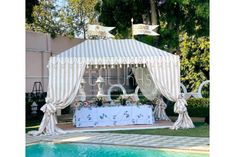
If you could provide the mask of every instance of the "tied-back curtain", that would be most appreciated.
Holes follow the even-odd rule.
[[[179,93],[180,95],[180,71],[179,58],[177,57],[160,57],[162,58],[157,58],[153,61],[151,62],[147,62],[147,67],[149,72],[156,87],[161,93],[164,96],[168,99],[172,101],[176,101],[178,98]]]
[[[147,68],[137,67],[139,68],[132,68],[133,74],[134,72],[135,79],[142,93],[146,98],[155,102],[156,104],[155,108],[154,109],[154,115],[156,119],[161,120],[170,120],[167,115],[166,116],[165,110],[167,106],[163,100],[161,94],[157,89]]]
[[[152,100],[156,99],[157,95],[160,94],[155,86],[155,85],[149,72],[147,68],[143,68],[139,67],[137,68],[132,68],[133,74],[134,72],[135,79],[140,89],[143,94],[147,99]]]
[[[56,109],[63,109],[71,104],[74,100],[79,90],[81,80],[82,80],[84,74],[86,63],[84,62],[79,62],[75,59],[71,57],[72,58],[63,58],[65,57],[60,58],[58,57],[56,63],[56,58],[53,58],[49,63],[49,79],[48,92],[47,98],[52,100],[56,107]]]
[[[49,71],[49,77],[48,92],[46,100],[46,104],[40,109],[45,113],[42,120],[38,131],[30,132],[28,134],[37,135],[44,133],[50,135],[61,133],[66,133],[60,129],[56,126],[57,122],[56,117],[56,110],[59,109],[63,109],[71,104],[74,100],[78,92],[80,84],[81,81],[83,76],[86,64],[83,62],[78,62],[73,60],[73,58],[61,58],[51,57],[48,65]]]
[[[177,103],[175,103],[174,111],[179,114],[177,121],[174,124],[171,128],[172,129],[185,128],[194,128],[194,126],[189,116],[188,115],[186,106],[187,104],[185,100],[181,97],[180,96],[180,64],[179,57],[177,56],[171,56],[167,57],[161,56],[163,57],[158,58],[146,63],[148,69],[151,75],[156,88],[160,91],[160,93],[168,99]]]

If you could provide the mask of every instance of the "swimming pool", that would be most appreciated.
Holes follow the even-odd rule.
[[[31,145],[26,147],[26,157],[209,157],[209,154],[184,153],[178,152],[166,151],[153,149],[149,149],[140,147],[125,147],[119,146],[99,145],[89,144],[71,143],[51,144],[43,143],[41,144],[37,144]]]

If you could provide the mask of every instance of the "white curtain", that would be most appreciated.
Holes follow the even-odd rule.
[[[150,100],[154,100],[158,94],[160,94],[155,86],[150,74],[151,73],[149,73],[147,68],[137,67],[139,68],[132,68],[133,74],[134,72],[135,79],[140,89],[144,96]]]
[[[67,59],[63,58],[59,58],[51,57],[51,58],[48,65],[49,71],[49,79],[48,90],[47,94],[46,103],[41,109],[44,113],[43,119],[42,120],[38,131],[32,131],[27,134],[35,135],[39,135],[43,133],[49,135],[64,133],[66,133],[64,131],[56,126],[57,122],[56,117],[56,110],[61,109],[63,109],[71,104],[74,100],[78,92],[80,84],[81,81],[83,76],[86,64],[83,62],[78,62],[72,58]]]
[[[179,57],[177,56],[170,57],[164,56],[160,57],[162,58],[155,58],[155,59],[151,61],[146,63],[146,64],[151,76],[156,88],[160,91],[160,93],[168,99],[172,101],[176,102],[174,106],[174,112],[178,113],[179,115],[177,120],[171,128],[171,129],[186,128],[194,128],[194,126],[191,119],[188,115],[186,105],[187,105],[186,100],[181,97],[180,94],[180,66]]]
[[[167,120],[171,121],[167,115],[166,114],[165,110],[167,107],[167,106],[163,99],[161,95],[158,95],[156,99],[155,100],[156,105],[154,109],[154,114],[157,120]]]
[[[162,98],[161,94],[157,89],[147,68],[137,67],[139,68],[132,68],[132,70],[134,74],[136,81],[141,91],[146,98],[155,102],[154,115],[156,119],[161,120],[170,120],[167,115],[166,116],[165,110],[167,106],[164,102]]]

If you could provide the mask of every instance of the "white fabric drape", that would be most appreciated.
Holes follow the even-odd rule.
[[[71,104],[74,100],[78,92],[81,80],[83,76],[86,64],[83,62],[77,63],[79,62],[73,62],[72,58],[66,60],[62,59],[58,62],[55,62],[57,58],[53,57],[52,57],[49,62],[49,75],[48,94],[46,99],[46,103],[41,109],[44,113],[43,119],[42,120],[38,131],[33,131],[28,133],[34,135],[36,135],[42,134],[43,133],[49,135],[64,133],[66,133],[64,131],[60,129],[56,126],[57,122],[56,117],[56,110],[59,109],[63,109]]]
[[[167,105],[164,101],[161,95],[158,95],[155,101],[156,105],[154,109],[154,114],[157,120],[167,120],[171,121],[167,115],[166,114],[165,110],[167,107]]]
[[[134,74],[136,81],[141,91],[146,98],[150,100],[154,100],[156,107],[155,105],[154,111],[154,115],[156,119],[161,120],[170,120],[167,115],[166,116],[165,110],[167,106],[164,102],[161,96],[161,94],[157,89],[147,68],[137,67],[139,68],[132,68],[132,70]]]
[[[134,72],[135,79],[141,91],[146,98],[150,100],[154,100],[158,94],[160,94],[155,86],[150,74],[151,73],[149,73],[147,68],[137,67],[139,68],[132,68],[133,74]]]
[[[160,92],[160,93],[168,99],[175,102],[175,109],[174,111],[179,114],[177,121],[174,124],[171,128],[171,129],[186,128],[194,128],[194,126],[191,119],[188,115],[186,105],[187,105],[186,101],[182,98],[180,96],[180,66],[179,57],[177,56],[169,56],[171,57],[166,56],[162,56],[162,57],[154,59],[154,61],[146,63],[147,67],[149,71],[153,81],[156,87]]]
[[[191,119],[188,114],[186,106],[187,106],[187,104],[186,100],[182,97],[183,98],[179,98],[174,107],[174,111],[175,113],[179,113],[179,117],[178,118],[174,124],[171,129],[186,128],[192,128],[193,125]]]

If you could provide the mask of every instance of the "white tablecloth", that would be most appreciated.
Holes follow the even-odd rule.
[[[84,107],[77,109],[76,108],[74,119],[75,117],[75,121],[76,127],[81,127],[100,126],[111,126],[120,125],[141,124],[153,124],[155,121],[153,116],[152,107],[153,106],[147,105],[143,105],[139,106],[133,105],[131,106],[116,106],[96,107],[89,107],[91,108]]]

